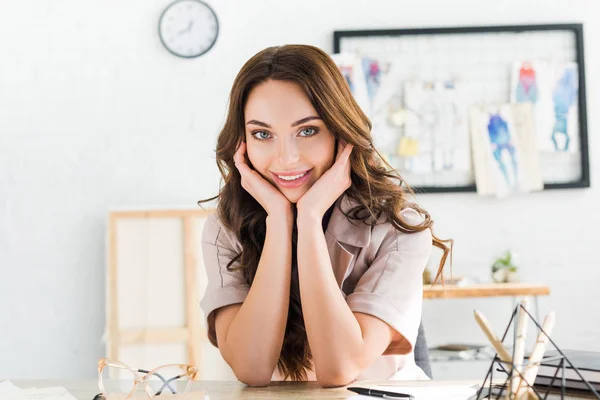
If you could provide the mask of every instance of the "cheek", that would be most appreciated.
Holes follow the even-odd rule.
[[[329,169],[333,164],[334,160],[333,149],[324,149],[318,152],[315,152],[314,156],[314,164],[317,165],[323,169]]]
[[[260,172],[266,170],[269,164],[270,157],[267,150],[253,139],[249,138],[247,141],[247,157],[250,162],[252,167]]]
[[[325,139],[319,142],[321,143],[312,143],[305,148],[303,154],[305,155],[306,159],[310,160],[311,164],[316,167],[320,169],[329,169],[333,165],[334,159],[334,140],[330,138],[322,138]]]

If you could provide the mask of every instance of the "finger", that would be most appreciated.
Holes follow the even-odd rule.
[[[347,145],[344,151],[343,159],[345,163],[345,176],[347,180],[347,182],[346,189],[350,187],[352,182],[351,179],[351,169],[352,167],[350,162],[348,162],[353,149],[353,145]]]
[[[253,188],[253,183],[256,179],[253,175],[257,173],[252,170],[249,166],[242,161],[235,164],[236,167],[241,177],[241,183],[243,188],[250,193],[253,191],[252,186]]]
[[[234,155],[234,163],[236,167],[240,172],[241,174],[245,173],[249,170],[251,170],[246,162],[244,154],[246,150],[246,146],[245,142],[241,142],[239,146]]]
[[[336,161],[335,159],[336,163],[340,158],[344,149],[345,145],[345,143],[340,139],[339,139],[337,144]]]
[[[241,161],[236,162],[235,165],[238,170],[242,176],[243,177],[248,177],[257,173],[248,166],[243,158],[243,156],[241,156]]]
[[[243,179],[250,181],[254,181],[257,179],[262,179],[261,175],[256,171],[248,165],[242,152],[237,156],[238,160],[235,165]]]
[[[238,146],[238,147],[234,154],[234,161],[239,161],[240,156],[241,157],[243,158],[243,155],[245,152],[246,143],[242,141]]]
[[[343,162],[347,162],[353,149],[353,145],[351,144],[349,144],[344,147],[342,152],[340,156],[340,161]]]

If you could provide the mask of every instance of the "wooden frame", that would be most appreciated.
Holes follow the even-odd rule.
[[[108,232],[107,283],[107,310],[106,321],[108,337],[107,346],[107,357],[114,360],[119,360],[120,347],[124,345],[143,344],[185,343],[187,348],[187,363],[199,367],[198,377],[201,377],[200,344],[204,341],[201,333],[202,329],[199,317],[199,294],[196,269],[197,263],[196,245],[200,242],[193,227],[194,219],[203,218],[211,214],[214,210],[142,210],[140,211],[113,211],[109,213]],[[118,260],[118,225],[120,221],[146,218],[168,218],[182,220],[182,243],[184,288],[185,326],[172,328],[148,329],[120,329],[119,322],[118,274],[119,269]]]
[[[588,153],[587,124],[586,101],[585,70],[583,35],[583,24],[573,24],[511,25],[503,26],[485,26],[442,28],[408,29],[364,30],[354,30],[334,31],[333,40],[334,53],[344,52],[343,43],[345,39],[359,39],[363,42],[371,38],[376,39],[384,37],[410,37],[416,35],[428,35],[471,34],[494,33],[502,34],[511,33],[562,31],[573,32],[575,43],[575,60],[577,64],[578,78],[579,83],[577,104],[578,110],[579,151],[580,159],[580,179],[561,183],[544,183],[544,189],[586,188],[590,186],[589,158]],[[475,183],[461,186],[428,186],[414,187],[417,191],[433,193],[440,192],[471,192],[476,191]]]

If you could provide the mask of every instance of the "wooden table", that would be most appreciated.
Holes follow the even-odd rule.
[[[513,298],[513,310],[516,305],[517,296],[532,296],[534,301],[534,313],[536,320],[540,321],[539,310],[538,295],[550,295],[550,289],[547,285],[527,283],[488,283],[486,284],[475,284],[462,286],[445,284],[443,287],[441,284],[431,285],[424,285],[424,291],[423,295],[424,299],[446,299],[467,298],[508,296]]]
[[[287,399],[302,400],[335,399],[341,400],[350,398],[356,394],[349,391],[344,387],[324,389],[315,382],[273,382],[269,387],[255,388],[250,388],[239,382],[225,381],[197,381],[192,383],[190,394],[173,396],[162,394],[154,399],[165,400],[169,398],[181,400],[196,400],[263,399]],[[33,380],[31,381],[11,381],[17,386],[24,389],[32,387],[44,388],[61,386],[68,390],[73,397],[80,400],[92,400],[98,392],[98,385],[97,380],[82,380],[78,381],[58,380]],[[349,386],[371,387],[379,384],[388,385],[392,383],[397,386],[438,386],[461,385],[480,385],[482,381],[434,381],[365,381],[355,382]],[[138,399],[148,399],[142,388],[133,398]],[[558,395],[550,395],[548,399],[556,399]],[[573,399],[578,397],[565,396],[569,399]],[[378,400],[374,396],[372,400]]]
[[[349,391],[344,387],[326,389],[319,386],[317,382],[273,382],[269,387],[255,388],[248,387],[239,382],[225,381],[194,381],[189,394],[185,396],[171,396],[162,394],[154,399],[165,400],[169,398],[178,399],[210,400],[249,399],[291,399],[300,400],[333,399],[347,399],[357,394]],[[82,400],[92,400],[99,390],[97,380],[68,381],[57,380],[11,381],[20,388],[39,387],[37,388],[63,386],[74,398]],[[471,381],[418,381],[414,382],[404,381],[396,383],[408,386],[467,385],[481,384],[481,382]],[[392,381],[363,381],[354,383],[349,386],[369,387],[381,384],[390,384]],[[147,399],[145,392],[141,391],[136,394],[135,399]],[[378,400],[374,396],[373,400]]]
[[[424,286],[424,298],[428,299],[451,298],[486,297],[505,296],[529,296],[550,295],[550,290],[548,286],[539,284],[523,283],[507,283],[497,284],[489,283],[487,284],[474,284],[466,286],[459,286],[446,284],[445,287],[440,284]]]

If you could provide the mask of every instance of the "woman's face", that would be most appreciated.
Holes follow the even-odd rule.
[[[251,90],[244,110],[245,124],[245,133],[248,157],[254,169],[286,196],[290,202],[296,203],[309,188],[332,166],[334,161],[335,139],[318,115],[299,85],[287,81],[268,80]]]

